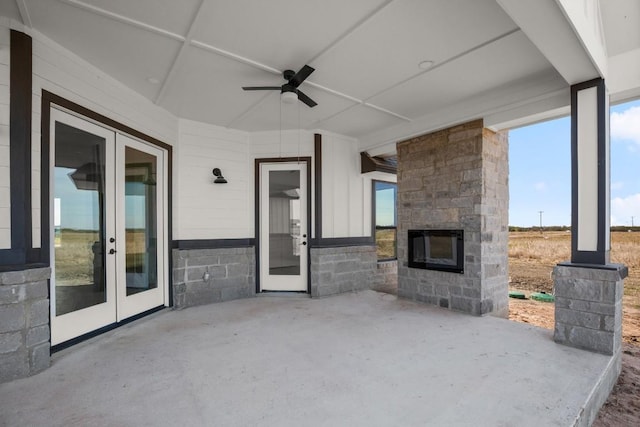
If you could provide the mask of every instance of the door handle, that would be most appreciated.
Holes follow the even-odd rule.
[[[308,242],[304,241],[300,244],[303,245],[307,245],[307,243]]]
[[[109,250],[109,254],[115,254],[117,251],[116,250],[112,248],[112,249]]]

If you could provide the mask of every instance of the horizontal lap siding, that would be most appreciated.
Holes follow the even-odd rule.
[[[247,133],[187,120],[180,120],[179,132],[180,144],[178,157],[179,173],[176,184],[177,199],[175,225],[178,234],[174,238],[181,240],[243,238],[253,237],[253,229],[250,218],[250,212],[253,208],[253,203],[249,201],[249,187],[253,185],[249,155],[249,137]],[[220,168],[228,184],[214,184],[213,168]]]

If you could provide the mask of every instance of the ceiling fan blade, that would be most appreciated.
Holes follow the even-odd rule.
[[[318,104],[301,91],[297,90],[298,99],[302,102],[304,103],[311,108],[317,105]]]
[[[242,89],[246,91],[265,90],[281,90],[281,86],[256,86],[254,87],[242,87]]]
[[[309,75],[315,71],[315,69],[307,65],[305,65],[289,80],[289,84],[290,84],[295,87],[298,87]]]

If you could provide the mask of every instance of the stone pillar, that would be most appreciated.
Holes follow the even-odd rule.
[[[569,264],[555,266],[554,272],[555,288],[555,321],[554,340],[559,343],[611,355],[618,353],[621,345],[623,281],[629,272],[625,266],[611,264],[606,267],[596,268],[579,267]]]
[[[38,268],[21,271],[0,272],[0,383],[28,376],[38,372],[48,367],[50,363],[50,339],[48,281],[50,274],[50,268]]]
[[[572,209],[572,243],[571,262],[559,264],[554,271],[554,280],[556,301],[554,340],[559,343],[620,357],[621,339],[623,281],[629,271],[625,266],[609,263],[610,241],[610,162],[608,97],[603,79],[596,79],[571,86]]]
[[[441,307],[478,315],[490,314],[506,317],[508,313],[508,143],[507,133],[496,133],[484,128],[482,119],[398,143],[398,296],[437,305]],[[409,229],[462,229],[464,233],[464,274],[412,268],[408,267],[408,233]]]

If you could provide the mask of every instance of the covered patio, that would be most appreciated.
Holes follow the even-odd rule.
[[[362,291],[321,299],[311,299],[295,295],[263,296],[177,311],[166,310],[54,355],[51,368],[34,376],[0,385],[0,425],[190,425],[261,425],[266,426],[335,425],[421,425],[554,426],[589,425],[616,378],[615,358],[553,343],[551,331],[490,316],[478,318],[372,291]]]

